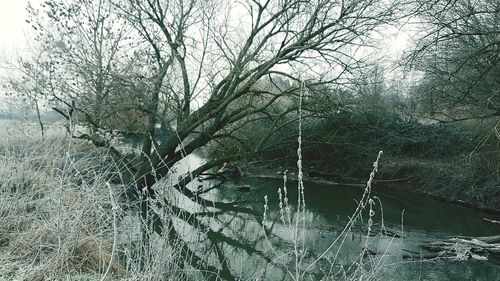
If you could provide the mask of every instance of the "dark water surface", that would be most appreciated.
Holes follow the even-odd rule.
[[[358,261],[368,259],[358,259],[362,248],[365,245],[378,254],[372,256],[372,274],[367,271],[365,280],[402,280],[471,280],[500,281],[500,266],[489,261],[463,260],[410,261],[401,259],[401,253],[411,254],[427,253],[419,247],[427,243],[441,240],[454,236],[479,236],[500,235],[500,225],[485,221],[483,218],[500,220],[498,216],[406,192],[390,190],[378,191],[381,187],[375,183],[372,194],[375,202],[372,231],[373,236],[367,237],[368,212],[344,236],[344,242],[335,244],[324,256],[328,259],[323,259],[310,269],[316,274],[307,275],[309,280],[316,280],[332,274],[343,268],[347,271],[349,265]],[[262,213],[264,209],[264,196],[267,195],[269,199],[266,225],[273,226],[273,231],[278,237],[263,238],[262,228],[252,216],[218,218],[220,225],[224,221],[228,222],[225,233],[242,241],[253,241],[253,247],[274,256],[273,262],[293,268],[293,251],[292,235],[288,228],[282,224],[277,190],[284,185],[282,179],[245,178],[237,181],[227,182],[206,194],[207,198],[229,202],[239,200],[241,206],[245,206]],[[301,268],[306,268],[319,255],[324,252],[339,235],[363,194],[363,189],[358,187],[348,187],[314,183],[305,183],[306,213],[304,247],[308,250]],[[260,278],[270,280],[277,279],[280,273],[273,272],[272,267],[262,269],[263,264],[236,250],[230,258],[232,267],[239,271],[243,279]],[[288,194],[292,216],[297,197],[296,182],[290,181],[287,185]],[[336,275],[335,280],[344,280],[342,276]],[[382,229],[386,229],[386,235],[380,235]]]

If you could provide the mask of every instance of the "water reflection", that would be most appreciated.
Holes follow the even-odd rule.
[[[359,259],[362,247],[365,245],[378,254],[372,261],[380,268],[384,268],[378,275],[388,280],[499,280],[500,267],[489,262],[472,261],[458,262],[427,262],[404,261],[400,258],[402,253],[422,253],[421,245],[428,242],[444,239],[450,236],[484,236],[500,234],[500,226],[487,222],[482,218],[490,215],[477,211],[404,192],[392,191],[377,192],[375,188],[373,194],[381,200],[377,201],[371,237],[367,237],[367,214],[349,231],[341,243],[331,249],[324,260],[315,267],[316,272],[325,271],[329,273],[341,267],[346,267]],[[218,188],[206,194],[206,198],[228,202],[238,201],[240,204],[263,213],[264,195],[269,197],[269,220],[273,224],[273,233],[277,237],[264,239],[262,227],[250,218],[240,218],[230,217],[218,219],[229,221],[227,234],[242,241],[252,241],[256,248],[274,256],[292,250],[291,235],[281,220],[277,189],[283,185],[280,179],[245,178],[240,180],[224,183]],[[363,190],[359,188],[331,186],[325,184],[307,183],[305,196],[307,201],[305,246],[309,252],[304,261],[306,265],[326,249],[339,235],[357,206],[356,199],[361,198]],[[296,182],[288,182],[289,200],[291,209],[295,208],[297,197]],[[233,259],[235,269],[243,265],[247,259],[234,254]],[[247,266],[239,273],[246,277],[251,277],[247,273],[259,268]],[[251,187],[249,192],[239,192],[242,185]],[[310,275],[312,279],[320,277],[320,275]]]
[[[339,272],[329,280],[347,280],[346,275],[353,271],[350,265],[363,263],[362,269],[367,271],[365,281],[373,277],[379,280],[482,280],[486,281],[499,280],[500,267],[489,262],[473,261],[406,261],[401,259],[401,253],[422,253],[421,244],[459,235],[472,236],[500,235],[500,226],[484,221],[483,217],[499,220],[499,218],[481,212],[415,195],[407,192],[391,191],[377,192],[377,185],[372,194],[381,200],[375,202],[371,236],[367,235],[367,212],[339,241],[337,239],[356,207],[363,192],[361,188],[332,186],[326,184],[306,183],[305,195],[306,203],[304,240],[304,247],[307,251],[303,252],[302,271],[327,249],[331,249],[309,271],[306,280],[318,280]],[[224,252],[225,260],[235,275],[243,280],[289,280],[290,276],[287,270],[294,270],[293,235],[288,227],[282,223],[277,190],[284,185],[281,179],[246,178],[225,182],[195,180],[189,187],[193,191],[210,189],[213,185],[220,184],[217,188],[203,194],[204,199],[216,202],[237,203],[235,208],[226,210],[187,198],[171,188],[179,176],[202,164],[204,159],[191,155],[173,168],[171,176],[164,178],[156,187],[173,204],[191,213],[199,212],[196,218],[211,229],[198,229],[180,219],[174,219],[175,228],[193,251],[204,257],[209,264],[216,266],[221,262],[214,252]],[[290,181],[287,185],[291,212],[293,216],[297,198],[296,182]],[[270,231],[265,236],[262,224],[265,194],[269,199],[268,219],[265,224]],[[378,255],[360,257],[365,246]],[[213,235],[218,235],[219,243],[213,244],[207,236],[209,232]],[[238,212],[236,207],[243,207],[253,212]],[[249,186],[243,193],[240,186]],[[336,239],[338,244],[330,246]]]

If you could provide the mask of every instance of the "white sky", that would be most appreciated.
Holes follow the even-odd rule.
[[[16,56],[21,54],[26,51],[29,34],[31,33],[30,26],[25,21],[27,17],[27,13],[26,9],[28,2],[31,2],[35,7],[39,5],[42,0],[0,0],[0,78],[9,76],[12,72],[8,67],[9,63],[13,61]],[[2,92],[0,86],[0,108],[5,105],[8,99]]]
[[[5,56],[10,57],[13,55],[21,53],[27,48],[27,38],[31,32],[31,29],[25,21],[27,16],[26,7],[29,1],[36,7],[43,1],[41,0],[0,0],[0,56],[3,57]],[[386,46],[390,53],[400,53],[407,47],[408,35],[403,32],[398,32],[396,28],[388,30],[387,34],[394,35],[387,39]]]
[[[14,54],[21,52],[26,49],[27,36],[29,35],[31,31],[29,26],[25,21],[27,16],[26,7],[29,1],[36,7],[42,0],[0,0],[0,54],[2,58],[5,56],[10,57]]]
[[[32,3],[32,6],[38,7],[43,0],[0,0],[0,78],[8,76],[12,72],[5,68],[6,62],[14,60],[16,56],[22,55],[28,48],[29,37],[32,32],[31,28],[25,21],[28,15],[26,9],[28,2]],[[398,32],[396,28],[387,30],[387,38],[383,40],[384,50],[388,50],[388,57],[394,58],[399,56],[408,44],[409,35],[403,32]],[[2,102],[2,93],[0,93],[0,105]]]
[[[388,37],[386,41],[387,46],[389,50],[389,53],[397,53],[399,54],[403,52],[408,46],[410,38],[410,34],[406,31],[402,30],[398,30],[398,29],[394,27],[392,28],[387,29],[387,33]]]

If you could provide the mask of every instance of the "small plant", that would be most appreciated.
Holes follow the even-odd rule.
[[[290,254],[285,253],[284,256],[277,251],[270,240],[266,238],[271,249],[277,256],[288,277],[296,281],[305,279],[306,275],[312,273],[316,265],[329,254],[334,252],[333,257],[328,261],[332,264],[336,264],[341,249],[348,236],[348,234],[355,222],[362,219],[362,214],[364,210],[368,210],[367,233],[367,238],[371,235],[373,223],[373,218],[375,214],[374,207],[377,199],[380,204],[380,201],[377,197],[371,195],[372,185],[375,175],[378,169],[379,161],[384,152],[380,151],[375,162],[373,164],[373,169],[367,182],[362,197],[350,219],[336,239],[325,250],[312,260],[306,261],[308,250],[306,246],[307,227],[306,210],[306,202],[304,192],[302,154],[302,122],[301,113],[302,99],[305,89],[305,84],[302,82],[299,105],[299,131],[297,155],[298,178],[297,193],[298,193],[297,204],[293,211],[289,203],[287,184],[287,170],[283,174],[283,186],[278,189],[280,221],[284,225],[293,246],[293,250],[291,251],[292,259],[286,257]],[[366,274],[372,274],[366,272],[364,268],[363,258],[371,254],[366,239],[364,246],[360,251],[357,261],[346,269],[342,268],[337,272],[330,270],[327,274],[336,281],[340,278],[344,280],[357,280]],[[268,219],[268,213],[269,208],[267,195],[264,198],[264,213],[263,217],[264,235],[266,235],[266,231],[265,226]]]

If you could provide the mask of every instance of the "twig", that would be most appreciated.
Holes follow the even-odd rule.
[[[483,220],[493,223],[500,224],[500,221],[488,219],[489,218],[483,218]]]
[[[117,217],[116,212],[118,209],[118,207],[114,199],[112,188],[108,182],[106,182],[106,184],[108,188],[110,199],[112,205],[113,223],[113,243],[112,250],[109,263],[105,272],[101,279],[101,281],[105,280],[108,274],[111,269],[116,248],[118,232],[117,229]]]

